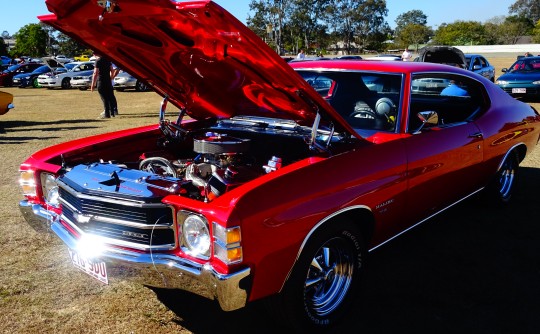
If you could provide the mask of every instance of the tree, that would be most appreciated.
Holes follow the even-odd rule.
[[[540,20],[540,0],[518,0],[509,7],[509,13],[515,14],[519,17],[527,18],[533,26]]]
[[[521,36],[532,34],[534,26],[529,20],[523,17],[515,16],[510,16],[505,19],[505,21],[500,27],[498,32],[501,40],[503,44],[516,44]]]
[[[277,53],[280,54],[283,47],[283,30],[285,23],[287,14],[293,0],[252,0],[249,6],[251,11],[255,12],[254,18],[248,16],[247,23],[248,27],[258,34],[260,36],[265,34],[271,40],[272,40]]]
[[[406,48],[412,44],[416,45],[416,51],[418,51],[418,45],[427,41],[432,33],[432,30],[427,25],[427,16],[420,10],[412,10],[399,15],[398,15],[395,21],[396,22],[395,37],[399,44]]]
[[[435,43],[443,45],[479,45],[486,44],[488,39],[484,26],[480,22],[474,21],[456,21],[450,24],[443,23],[437,30],[433,39]]]
[[[415,45],[415,51],[418,53],[419,45],[425,43],[429,38],[432,34],[432,30],[428,27],[424,25],[418,24],[409,24],[404,26],[400,32],[399,41],[407,48],[410,44]]]
[[[39,24],[28,24],[23,27],[14,35],[16,42],[15,48],[13,52],[18,55],[25,55],[33,57],[38,57],[42,56],[46,53],[47,39],[47,34],[42,28]]]

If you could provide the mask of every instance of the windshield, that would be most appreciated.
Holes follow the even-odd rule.
[[[510,67],[509,72],[536,72],[540,71],[540,57],[537,57],[533,58],[523,58],[517,61]]]
[[[394,132],[396,128],[397,113],[401,98],[403,76],[399,74],[393,74],[373,72],[332,72],[298,71],[302,76],[321,96],[325,98],[336,111],[354,128],[358,130],[369,130]]]
[[[4,69],[3,73],[7,73],[12,72],[16,70],[21,66],[17,64],[18,65],[13,65],[9,67],[5,70]]]
[[[70,71],[78,64],[72,63],[66,63],[65,65],[64,63],[64,68],[65,66],[67,70]]]
[[[45,65],[43,66],[41,66],[34,70],[32,73],[44,73],[50,71],[50,70],[49,66]]]

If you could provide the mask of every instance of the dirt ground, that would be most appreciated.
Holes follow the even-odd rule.
[[[50,145],[95,134],[157,122],[160,97],[152,92],[116,92],[121,117],[108,120],[97,120],[102,106],[98,94],[87,91],[7,88],[0,89],[14,94],[16,108],[0,118],[0,126],[7,132],[0,135],[0,146],[2,157],[0,191],[0,333],[246,333],[266,333],[285,332],[280,326],[267,320],[265,311],[258,302],[235,312],[222,312],[216,303],[185,292],[157,289],[127,282],[118,282],[104,286],[72,267],[66,247],[55,237],[36,233],[25,223],[18,210],[18,202],[22,197],[18,181],[18,169],[21,162],[34,152]],[[333,332],[350,333],[540,333],[540,219],[539,193],[540,185],[540,149],[536,149],[522,164],[513,202],[506,207],[492,207],[476,198],[467,200],[371,253],[363,294],[347,318]],[[499,69],[510,66],[516,55],[490,56],[486,57]],[[540,103],[532,103],[538,110]]]

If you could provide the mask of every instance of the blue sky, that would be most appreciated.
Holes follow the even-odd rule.
[[[410,10],[416,9],[421,10],[428,16],[428,25],[435,28],[442,23],[451,23],[457,20],[471,20],[483,22],[496,16],[508,16],[508,7],[517,0],[453,0],[449,1],[417,0],[413,1],[405,0],[387,0],[387,6],[389,13],[387,17],[387,21],[391,27],[395,27],[395,18],[399,15]],[[15,33],[23,26],[30,23],[38,23],[37,16],[48,13],[44,0],[23,0],[27,2],[26,6],[21,6],[19,1],[7,1],[3,0],[1,5],[0,22],[0,32],[7,31],[11,34]],[[214,1],[226,9],[243,22],[245,22],[249,12],[249,6],[250,0],[218,0]]]

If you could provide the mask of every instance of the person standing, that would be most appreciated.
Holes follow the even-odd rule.
[[[298,59],[304,60],[305,58],[305,54],[303,49],[302,48],[297,56],[297,60]]]
[[[114,93],[112,82],[117,72],[110,61],[100,55],[94,54],[97,58],[95,64],[92,80],[91,91],[93,91],[96,86],[103,103],[104,111],[100,115],[100,119],[113,117],[118,114],[117,107],[117,102]]]
[[[402,54],[401,58],[402,58],[403,61],[410,61],[412,57],[412,55],[407,47]]]

